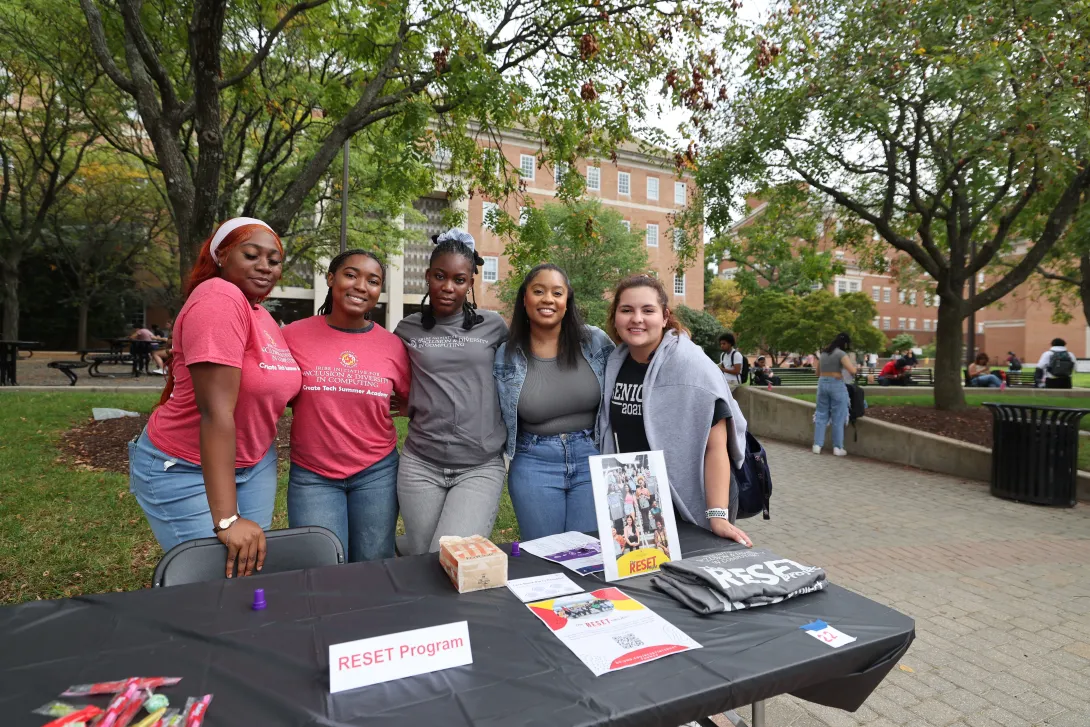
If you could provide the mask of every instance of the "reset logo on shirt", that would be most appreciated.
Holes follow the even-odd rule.
[[[611,403],[620,407],[620,414],[642,417],[642,404],[643,384],[628,384],[616,382],[611,399]]]

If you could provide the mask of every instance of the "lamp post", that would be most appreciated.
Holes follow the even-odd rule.
[[[976,337],[976,330],[975,309],[971,309],[968,318],[968,330],[966,352],[966,367],[975,361]],[[976,274],[972,273],[969,279],[968,296],[970,303],[975,296],[976,290]],[[970,267],[972,265],[976,255],[976,244],[975,239],[971,241]]]

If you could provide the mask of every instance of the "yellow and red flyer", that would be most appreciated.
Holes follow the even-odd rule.
[[[675,626],[616,588],[609,587],[594,591],[526,604],[577,657],[597,676],[693,649],[702,648],[699,644]]]

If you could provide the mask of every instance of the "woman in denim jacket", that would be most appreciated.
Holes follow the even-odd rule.
[[[597,530],[588,458],[600,453],[597,421],[602,399],[602,384],[606,362],[615,345],[601,329],[585,325],[576,307],[574,293],[565,272],[553,264],[542,264],[529,271],[516,296],[509,340],[497,349],[494,368],[503,416],[508,431],[506,455],[511,459],[508,487],[523,539],[528,540],[563,532]]]

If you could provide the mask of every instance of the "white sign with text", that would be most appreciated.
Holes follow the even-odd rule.
[[[453,623],[408,631],[333,645],[329,646],[330,692],[334,693],[473,663],[467,621]]]

